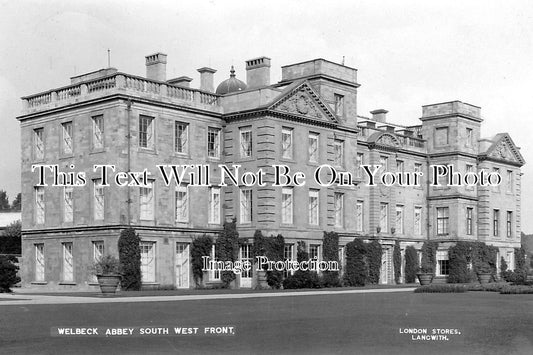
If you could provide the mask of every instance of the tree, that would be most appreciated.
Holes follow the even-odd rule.
[[[230,222],[225,222],[222,232],[217,239],[215,248],[217,261],[228,262],[234,263],[238,259],[239,243],[239,234],[236,228],[236,220],[235,218]],[[224,288],[230,287],[231,282],[235,280],[236,276],[234,272],[230,270],[223,270],[221,274],[221,278]]]
[[[21,254],[21,221],[15,221],[6,227],[2,233],[0,233],[0,254]]]
[[[11,287],[20,282],[20,278],[17,275],[18,266],[14,264],[18,261],[17,258],[10,256],[6,256],[0,255],[0,292],[11,292]]]
[[[6,211],[10,209],[10,206],[8,197],[6,191],[2,190],[0,190],[0,211]]]
[[[21,211],[21,193],[18,193],[16,197],[13,201],[11,205],[11,209],[14,211]]]
[[[141,261],[140,238],[133,228],[129,228],[122,231],[118,241],[119,257],[121,269],[123,273],[121,283],[122,288],[125,290],[140,290],[142,285],[141,265]]]

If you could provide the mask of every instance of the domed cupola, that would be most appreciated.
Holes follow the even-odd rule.
[[[235,77],[235,71],[233,66],[231,66],[230,74],[230,78],[225,80],[219,84],[216,90],[216,94],[222,95],[234,92],[245,90],[247,86],[244,82],[240,80]]]

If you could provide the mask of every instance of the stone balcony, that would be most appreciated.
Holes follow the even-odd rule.
[[[118,72],[109,75],[84,81],[60,88],[33,95],[22,97],[23,105],[22,116],[27,115],[100,98],[116,94],[121,94],[138,98],[183,106],[193,107],[197,109],[221,114],[224,110],[219,104],[219,95],[195,89],[171,85],[164,82],[157,81]]]
[[[359,124],[358,126],[359,132],[358,136],[358,140],[363,141],[369,141],[370,136],[371,138],[376,133],[383,132],[387,132],[393,134],[397,138],[401,145],[401,148],[411,150],[413,150],[425,153],[426,149],[425,140],[417,137],[420,129],[419,126],[406,128],[400,130],[396,129],[391,125],[385,125],[385,127],[374,127],[371,125]]]

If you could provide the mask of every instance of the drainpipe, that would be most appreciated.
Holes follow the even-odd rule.
[[[127,141],[127,172],[130,173],[131,169],[131,110],[132,102],[130,98],[127,101],[127,137],[126,135]],[[131,193],[129,183],[127,189],[127,222],[129,228],[131,225]]]

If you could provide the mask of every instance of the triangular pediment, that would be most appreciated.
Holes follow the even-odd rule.
[[[335,114],[329,109],[328,105],[324,103],[307,81],[305,81],[290,88],[276,99],[274,103],[269,106],[268,110],[297,117],[308,120],[315,121],[318,123],[338,124],[338,120]]]
[[[487,158],[495,160],[504,161],[520,165],[524,165],[525,161],[519,151],[519,149],[514,143],[508,134],[504,133],[505,134],[499,134],[494,141],[494,143],[487,149],[486,154]]]

